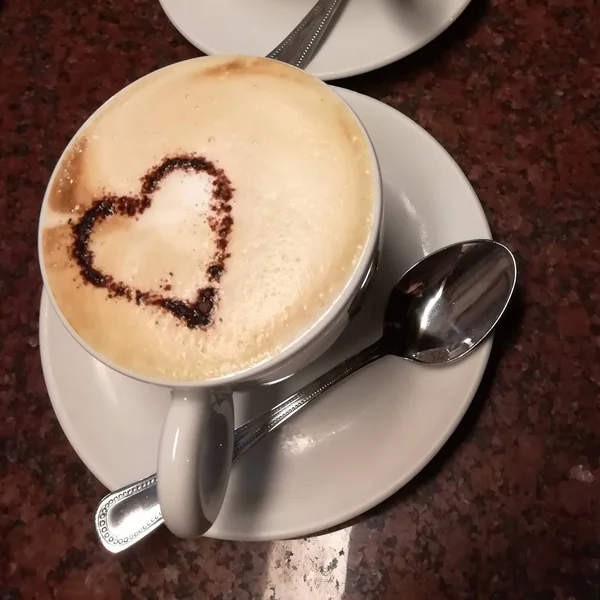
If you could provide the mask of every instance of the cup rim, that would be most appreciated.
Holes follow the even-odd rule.
[[[349,104],[333,87],[292,65],[285,66],[298,70],[327,88],[346,108],[355,121],[367,144],[371,166],[372,217],[369,232],[361,254],[350,276],[327,310],[279,352],[245,369],[210,379],[182,381],[163,379],[146,375],[124,368],[94,349],[71,325],[61,310],[49,284],[42,249],[42,221],[47,205],[50,190],[65,156],[78,136],[87,126],[90,121],[122,92],[130,87],[162,70],[172,68],[182,63],[210,60],[213,56],[203,56],[177,62],[147,74],[125,86],[111,96],[90,114],[73,135],[58,159],[47,184],[40,210],[38,222],[38,260],[44,286],[53,308],[64,326],[81,347],[97,360],[113,370],[138,381],[169,388],[199,388],[231,386],[241,382],[254,380],[284,363],[303,350],[329,328],[363,282],[364,276],[371,264],[373,256],[378,245],[383,215],[383,200],[380,168],[373,144],[361,120]],[[242,55],[218,56],[219,59],[256,58]],[[274,59],[262,58],[269,61]]]

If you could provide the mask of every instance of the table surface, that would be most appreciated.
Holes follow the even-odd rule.
[[[51,409],[41,371],[38,344],[38,315],[41,286],[36,247],[37,217],[47,181],[64,146],[87,116],[123,86],[155,69],[200,54],[173,29],[155,0],[100,0],[91,3],[68,0],[6,0],[0,4],[0,537],[0,597],[4,600],[22,598],[97,598],[320,599],[521,598],[600,598],[600,392],[600,216],[600,6],[596,0],[474,0],[465,13],[443,36],[415,55],[384,69],[337,83],[382,100],[408,115],[436,137],[458,162],[476,189],[496,237],[518,254],[521,277],[516,301],[498,332],[490,366],[472,409],[440,455],[412,482],[392,498],[344,528],[305,540],[256,544],[176,540],[164,529],[123,556],[108,555],[95,539],[91,516],[104,488],[90,474],[69,445]]]

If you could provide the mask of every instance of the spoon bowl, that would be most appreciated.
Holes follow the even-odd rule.
[[[491,332],[506,309],[515,287],[517,274],[516,262],[510,250],[501,244],[490,240],[474,240],[447,246],[425,257],[403,275],[391,292],[385,313],[382,343],[387,353],[425,364],[446,364],[458,360],[476,347]]]

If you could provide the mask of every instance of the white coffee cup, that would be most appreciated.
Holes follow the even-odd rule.
[[[232,460],[234,423],[233,392],[248,386],[279,380],[299,371],[317,358],[333,344],[347,324],[355,304],[364,291],[374,270],[379,247],[382,215],[382,199],[380,177],[376,156],[367,134],[358,118],[347,108],[368,146],[373,205],[369,231],[361,253],[343,287],[324,315],[313,323],[282,351],[245,370],[224,376],[196,381],[179,382],[141,375],[122,366],[97,351],[73,328],[63,312],[52,290],[42,250],[42,218],[40,222],[40,263],[44,283],[55,309],[65,326],[86,351],[109,367],[137,380],[166,387],[171,390],[171,406],[163,427],[158,458],[158,493],[162,513],[169,530],[184,539],[204,534],[215,521],[221,507],[227,487]],[[72,142],[65,150],[51,178],[42,208],[43,215],[53,183],[58,175],[63,159],[69,151]],[[87,121],[80,130],[86,130]],[[208,60],[200,57],[194,61]]]

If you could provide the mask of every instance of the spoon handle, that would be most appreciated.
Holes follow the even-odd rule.
[[[133,545],[153,531],[163,523],[156,487],[157,478],[155,474],[108,494],[102,499],[95,514],[95,529],[104,547],[112,553],[118,553]],[[234,460],[250,449],[269,433],[278,427],[328,390],[350,375],[387,354],[379,340],[331,369],[277,405],[237,428],[234,435]]]
[[[325,373],[290,396],[282,402],[271,409],[252,419],[242,426],[244,433],[240,439],[236,441],[234,449],[234,460],[248,450],[269,433],[278,427],[294,415],[303,409],[314,400],[349,376],[365,366],[377,360],[386,354],[383,350],[381,341],[379,341],[360,351]]]
[[[319,0],[298,25],[281,43],[268,54],[266,58],[272,58],[290,64],[299,68],[304,68],[318,48],[324,35],[332,23],[339,8],[347,0]]]

